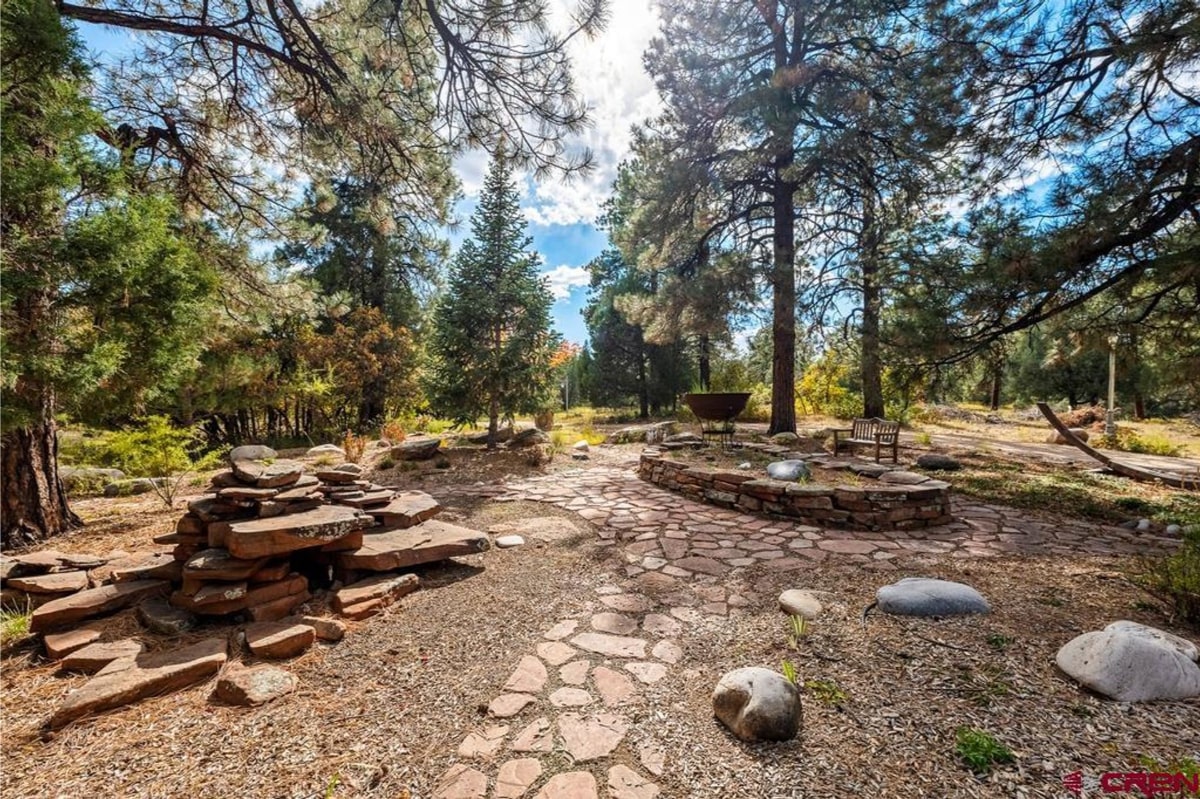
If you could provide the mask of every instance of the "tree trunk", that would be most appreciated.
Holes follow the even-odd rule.
[[[885,412],[882,384],[882,359],[880,349],[880,321],[882,305],[882,292],[880,284],[879,237],[874,180],[869,164],[864,167],[861,178],[862,226],[860,245],[862,291],[861,360],[861,371],[863,394],[863,416],[867,418],[884,418]]]
[[[1002,381],[1003,375],[1003,368],[998,366],[993,370],[990,397],[990,410],[995,411],[999,410],[1000,406]]]
[[[776,158],[773,206],[773,264],[771,274],[773,301],[772,338],[773,344],[771,417],[768,436],[783,432],[795,432],[795,308],[796,294],[794,264],[794,187],[781,176],[792,163],[795,152],[789,147],[786,153]]]
[[[639,404],[639,417],[644,420],[649,418],[650,414],[649,405],[649,383],[646,347],[641,326],[636,327],[636,351],[638,362],[638,375],[637,380]]]
[[[82,526],[82,520],[69,509],[65,489],[57,470],[57,442],[52,407],[48,407],[42,421],[32,426],[12,430],[0,437],[0,473],[4,487],[0,501],[3,512],[0,530],[0,550],[37,544],[52,536]]]
[[[711,387],[711,383],[710,340],[708,334],[701,334],[699,338],[698,348],[699,354],[698,359],[699,375],[699,379],[701,391],[709,391]]]
[[[500,411],[499,404],[499,400],[497,396],[493,396],[489,404],[489,421],[487,441],[487,449],[492,450],[497,449],[497,436]]]

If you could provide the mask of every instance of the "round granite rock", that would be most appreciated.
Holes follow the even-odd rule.
[[[895,583],[881,588],[877,591],[876,598],[879,610],[890,614],[911,616],[938,617],[990,612],[990,607],[982,595],[973,588],[963,583],[927,578],[904,578]]]
[[[915,465],[919,468],[932,471],[956,471],[961,469],[961,463],[953,457],[938,453],[929,453],[919,456],[916,460]]]
[[[1200,666],[1195,661],[1198,649],[1190,642],[1160,630],[1128,621],[1118,621],[1101,631],[1089,632],[1072,639],[1057,652],[1056,661],[1059,668],[1086,688],[1118,701],[1133,702],[1188,699],[1200,696]]]
[[[766,468],[768,477],[778,480],[791,481],[807,480],[812,476],[805,460],[785,460],[771,463]]]
[[[802,722],[802,711],[799,693],[795,685],[778,673],[762,667],[745,667],[728,672],[720,679],[713,693],[714,715],[740,739],[748,741],[772,740],[777,741],[788,740],[796,736]]]

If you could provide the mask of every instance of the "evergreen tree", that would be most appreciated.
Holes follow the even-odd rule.
[[[500,418],[535,411],[545,404],[555,388],[550,362],[558,343],[558,336],[550,330],[550,309],[554,298],[538,273],[539,255],[528,250],[533,240],[526,233],[527,224],[519,207],[519,196],[508,159],[502,154],[494,159],[471,221],[472,237],[464,243],[451,266],[447,292],[435,308],[431,349],[432,363],[426,391],[434,410],[464,423],[485,415],[488,419],[488,446],[493,449]]]

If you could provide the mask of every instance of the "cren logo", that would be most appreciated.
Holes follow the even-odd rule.
[[[1200,774],[1191,774],[1160,772],[1105,772],[1098,781],[1086,779],[1080,770],[1063,776],[1062,781],[1064,789],[1076,795],[1081,795],[1085,788],[1098,788],[1102,794],[1141,794],[1149,799],[1160,794],[1167,794],[1200,796]]]
[[[1075,771],[1064,776],[1062,780],[1064,789],[1075,794],[1081,794],[1084,787],[1082,771]]]

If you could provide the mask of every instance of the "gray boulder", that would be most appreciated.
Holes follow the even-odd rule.
[[[1188,699],[1200,696],[1200,666],[1196,663],[1197,647],[1190,642],[1160,630],[1128,621],[1117,621],[1100,631],[1089,632],[1072,639],[1059,650],[1056,656],[1056,663],[1062,671],[1085,687],[1112,699],[1127,702]]]
[[[344,458],[345,454],[343,448],[333,444],[322,444],[310,448],[306,453],[307,456],[318,456],[329,455],[338,458]]]
[[[104,488],[103,493],[105,497],[127,496],[148,493],[167,484],[168,478],[139,478],[118,480],[107,484]]]
[[[823,607],[820,601],[811,591],[798,589],[791,589],[783,591],[777,600],[782,611],[791,615],[797,615],[810,620],[818,617],[823,612]]]
[[[126,476],[124,472],[118,469],[93,467],[61,467],[59,473],[67,491],[78,489],[97,489],[111,482],[123,480]]]
[[[798,442],[800,437],[795,433],[788,431],[782,431],[770,437],[770,441],[775,444],[790,446]]]
[[[262,445],[242,445],[231,450],[228,457],[231,463],[238,461],[258,461],[278,458],[277,452],[272,448]]]
[[[880,611],[896,615],[938,617],[990,612],[990,606],[981,594],[970,586],[956,582],[926,578],[904,578],[893,584],[882,587],[877,591],[876,598]]]
[[[919,456],[916,460],[916,466],[921,469],[935,471],[956,471],[961,469],[961,463],[950,456],[938,453],[929,453]]]
[[[718,683],[712,696],[714,715],[737,737],[746,741],[770,740],[775,741],[789,740],[798,733],[802,722],[802,711],[800,697],[797,687],[780,674],[765,668],[747,667],[727,672]]]
[[[799,481],[811,479],[811,473],[806,462],[802,460],[784,460],[770,463],[766,470],[768,477],[778,480],[791,481]]]
[[[433,458],[440,448],[441,440],[436,438],[428,439],[409,439],[394,447],[390,451],[392,458],[402,461],[425,460]]]
[[[549,443],[550,439],[549,435],[539,428],[534,427],[522,430],[516,433],[507,444],[506,446],[513,449],[524,448]]]

